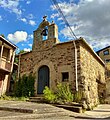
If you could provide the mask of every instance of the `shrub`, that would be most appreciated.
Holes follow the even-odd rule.
[[[29,74],[29,76],[23,75],[22,78],[20,78],[17,82],[16,80],[14,93],[16,97],[27,97],[34,96],[34,90],[35,92],[34,87],[35,78],[36,77],[32,76],[32,74]]]
[[[28,94],[29,98],[31,96],[34,96],[35,88],[34,90],[35,78],[35,77],[31,75],[33,74],[29,74],[28,79],[27,77],[27,81],[28,85],[27,83]]]
[[[73,94],[72,94],[70,89],[69,84],[63,84],[59,83],[57,86],[57,91],[56,96],[57,94],[58,100],[60,100],[62,102],[72,102],[73,100]]]
[[[76,91],[78,92],[75,92],[73,97],[73,101],[78,102],[80,102],[83,96],[82,92],[80,91]]]
[[[21,92],[22,94],[22,88],[21,79],[20,77],[18,81],[16,81],[14,89],[14,95],[18,97],[21,97],[22,96]]]
[[[53,103],[59,103],[72,102],[73,100],[73,95],[70,90],[69,85],[65,84],[67,85],[58,84],[57,86],[57,90],[55,94],[53,91],[52,91],[46,86],[43,92],[44,93],[44,97],[48,102]]]
[[[44,94],[44,96],[45,100],[46,100],[51,103],[55,103],[56,99],[56,95],[46,86],[43,92]]]

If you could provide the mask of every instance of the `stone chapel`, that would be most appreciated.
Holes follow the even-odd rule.
[[[45,16],[43,20],[40,24],[37,29],[33,32],[34,36],[33,42],[32,51],[22,54],[20,54],[20,74],[21,76],[25,74],[28,75],[29,73],[33,73],[36,77],[35,86],[35,95],[42,94],[45,87],[47,85],[50,89],[55,90],[57,83],[59,82],[64,84],[69,83],[72,91],[73,93],[77,91],[82,91],[83,93],[83,99],[90,108],[98,104],[99,99],[100,97],[104,97],[105,87],[105,65],[103,61],[100,58],[93,50],[83,38],[81,38],[74,40],[64,42],[60,42],[58,38],[58,28],[57,26],[54,22],[50,23]]]

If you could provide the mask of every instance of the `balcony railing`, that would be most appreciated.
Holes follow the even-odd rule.
[[[2,70],[7,72],[11,72],[12,63],[11,63],[5,59],[1,58],[0,59],[0,69],[2,69]]]

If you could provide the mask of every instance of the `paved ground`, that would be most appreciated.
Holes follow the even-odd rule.
[[[6,110],[6,108],[8,108],[7,110],[9,111],[0,110],[0,120],[33,120],[34,119],[44,120],[45,119],[45,120],[74,120],[75,119],[75,120],[86,120],[86,119],[91,120],[91,119],[99,119],[99,120],[102,120],[102,119],[109,119],[110,120],[110,105],[105,104],[105,105],[100,105],[92,111],[86,111],[86,112],[81,114],[81,113],[70,112],[72,111],[65,110],[61,108],[56,108],[56,107],[47,104],[38,104],[38,103],[22,102],[20,101],[19,103],[18,101],[0,101],[0,109],[3,109],[3,106],[5,109]],[[29,111],[30,113],[21,113],[21,112],[25,112],[25,110],[31,110],[31,111]],[[21,111],[17,111],[18,109],[21,109]],[[14,111],[12,111],[14,107]],[[22,111],[23,109],[24,111]],[[15,112],[16,110],[17,112]],[[28,111],[26,111],[26,112],[28,112]],[[33,113],[32,112],[33,111]],[[10,108],[10,109],[9,108]],[[9,110],[10,110],[10,111]]]

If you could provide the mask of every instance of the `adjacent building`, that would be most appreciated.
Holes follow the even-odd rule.
[[[0,37],[0,96],[6,93],[9,89],[10,83],[10,79],[13,68],[14,59],[15,55],[15,51],[16,47],[15,45],[8,41],[4,38],[1,36]]]
[[[110,103],[110,46],[108,46],[104,48],[99,50],[98,52],[97,50],[97,53],[100,57],[105,63],[106,69],[105,76],[106,74],[106,102]]]
[[[98,104],[100,97],[104,97],[105,87],[105,65],[103,61],[100,58],[93,50],[83,38],[80,38],[76,40],[73,40],[61,43],[58,39],[58,29],[57,25],[53,22],[51,23],[46,20],[45,16],[44,19],[38,27],[34,32],[34,36],[33,45],[32,51],[27,53],[21,54],[19,57],[20,74],[21,76],[25,74],[33,73],[36,77],[35,88],[35,95],[42,94],[45,86],[48,86],[50,89],[55,90],[58,82],[65,84],[69,83],[71,89],[73,93],[77,91],[79,91],[83,93],[82,101],[85,101],[88,107],[88,108],[92,108],[94,106]]]

